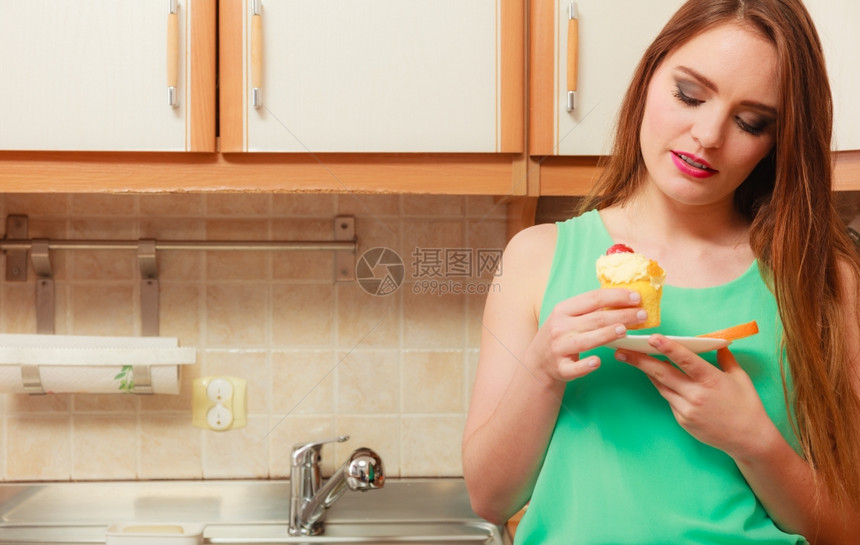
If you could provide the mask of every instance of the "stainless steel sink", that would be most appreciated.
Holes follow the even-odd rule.
[[[384,488],[364,493],[352,492],[346,494],[328,511],[324,535],[309,537],[290,537],[287,532],[290,488],[288,481],[173,481],[0,484],[0,544],[105,543],[106,528],[117,523],[205,523],[204,543],[229,545],[252,544],[327,544],[350,543],[396,545],[442,543],[454,545],[479,543],[508,545],[512,542],[505,529],[480,519],[471,511],[462,479],[387,479]]]

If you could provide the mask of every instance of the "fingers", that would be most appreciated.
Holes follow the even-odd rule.
[[[641,297],[638,292],[625,289],[599,289],[583,293],[565,300],[555,306],[549,320],[567,332],[587,332],[612,325],[621,324],[626,327],[644,322],[647,318],[647,312],[641,309]]]
[[[559,365],[558,370],[561,378],[568,381],[580,378],[596,370],[600,365],[600,359],[596,356],[590,356],[581,360],[569,360]]]
[[[671,406],[675,406],[683,402],[683,397],[676,391],[670,388],[664,384],[653,378],[648,377],[649,381],[653,384],[655,388],[662,397],[668,401]]]
[[[625,350],[617,350],[615,355],[617,360],[628,364],[642,371],[658,388],[665,387],[673,391],[679,390],[685,382],[690,380],[684,373],[669,362],[662,361],[640,352]]]
[[[647,320],[647,313],[638,306],[642,300],[637,292],[624,289],[599,289],[584,293],[565,300],[556,305],[544,325],[552,346],[552,351],[556,357],[577,357],[576,354],[604,345],[624,336],[628,326]]]
[[[749,439],[756,430],[772,424],[764,408],[753,383],[731,352],[726,347],[717,351],[717,361],[719,367],[712,365],[690,351],[667,339],[655,335],[650,338],[655,348],[670,357],[673,361],[663,361],[640,352],[620,350],[616,353],[616,358],[641,370],[652,383],[661,396],[666,399],[678,424],[698,440],[728,453],[741,452],[749,446]]]
[[[556,379],[571,380],[588,374],[600,366],[600,359],[594,356],[579,359],[579,355],[594,348],[605,345],[626,335],[628,325],[639,323],[647,319],[647,313],[640,307],[641,297],[637,292],[625,289],[599,289],[583,293],[565,300],[556,305],[542,328],[542,336],[548,343],[544,361],[551,362],[552,372]]]
[[[742,369],[734,356],[727,347],[725,347],[717,350],[717,362],[723,372],[730,373]]]
[[[661,353],[665,355],[686,375],[698,382],[706,381],[712,379],[715,374],[719,372],[716,368],[692,351],[660,334],[653,334],[648,341],[649,345]]]
[[[622,337],[627,333],[627,328],[622,324],[613,324],[586,331],[575,331],[571,328],[554,337],[552,348],[556,355],[560,357],[584,352],[609,343]]]
[[[617,359],[639,369],[644,373],[656,384],[660,384],[676,392],[680,392],[691,382],[707,385],[712,383],[718,379],[721,371],[690,350],[662,335],[655,334],[650,337],[648,342],[654,349],[668,357],[671,361],[663,361],[639,352],[624,350],[619,350],[615,353]],[[721,362],[721,369],[726,372],[739,366],[733,355],[725,348],[718,352],[718,362]]]
[[[556,308],[565,313],[573,315],[580,315],[608,308],[618,308],[635,307],[641,305],[641,295],[634,290],[618,288],[609,288],[605,289],[598,289],[585,292],[565,300],[559,303]]]

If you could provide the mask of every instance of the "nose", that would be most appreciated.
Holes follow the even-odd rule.
[[[703,109],[698,113],[690,130],[691,137],[704,148],[717,148],[723,145],[724,133],[726,125],[726,117],[717,111],[706,111]]]

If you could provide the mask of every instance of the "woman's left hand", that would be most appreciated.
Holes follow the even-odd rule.
[[[623,350],[616,351],[617,359],[643,371],[670,405],[677,422],[693,436],[704,443],[722,450],[733,457],[747,455],[762,431],[773,425],[750,378],[727,348],[720,349],[717,353],[718,368],[688,349],[662,335],[656,334],[650,337],[649,344],[658,351],[668,357],[675,365],[638,352]]]

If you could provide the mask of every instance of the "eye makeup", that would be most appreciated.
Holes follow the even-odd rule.
[[[766,128],[775,121],[775,109],[753,102],[744,101],[740,105],[753,110],[761,110],[774,113],[773,117],[768,115],[761,116],[751,113],[747,115],[737,114],[733,118],[737,126],[743,131],[754,136],[762,134]],[[685,105],[691,107],[698,107],[706,101],[698,97],[702,91],[698,83],[687,81],[683,79],[676,79],[672,94],[675,98]],[[715,86],[709,83],[703,86],[717,93]]]
[[[685,90],[682,82],[677,82],[673,91],[673,96],[680,101],[685,104],[689,106],[697,106],[703,102],[703,101],[692,96],[689,90]]]
[[[753,121],[747,121],[741,116],[739,115],[734,118],[737,125],[744,131],[755,136],[761,135],[764,131],[772,122],[771,120],[761,119]]]

